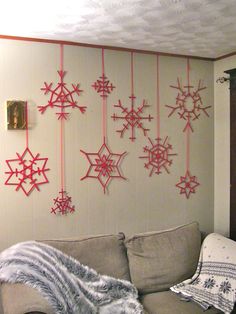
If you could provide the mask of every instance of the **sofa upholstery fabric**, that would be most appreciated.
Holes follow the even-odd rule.
[[[179,296],[174,293],[170,291],[163,291],[161,292],[153,293],[141,296],[140,300],[144,307],[144,308],[148,314],[171,314],[169,313],[178,314],[213,314],[224,313],[214,308],[204,311],[200,306],[195,303],[190,301],[191,302],[182,301]]]
[[[58,249],[68,255],[73,257],[79,261],[83,264],[88,266],[92,268],[102,275],[108,275],[119,279],[130,280],[129,269],[126,251],[124,244],[124,238],[125,238],[123,233],[119,233],[118,235],[112,235],[92,236],[84,238],[77,239],[55,240],[45,240],[41,242],[45,243]]]
[[[178,283],[192,276],[196,270],[201,244],[201,236],[198,225],[196,222],[173,229],[159,232],[150,232],[136,235],[126,240],[125,244],[126,244],[132,283],[138,288],[139,293],[143,294],[161,291],[169,289],[174,283]]]
[[[144,233],[133,236],[126,240],[124,245],[124,234],[115,235],[95,236],[83,238],[67,240],[49,240],[44,242],[55,247],[101,273],[123,279],[130,279],[129,270],[130,268],[132,283],[138,287],[141,294],[139,299],[144,306],[144,314],[216,314],[223,313],[215,309],[210,309],[205,312],[196,303],[181,301],[179,296],[168,290],[171,286],[193,275],[197,266],[200,251],[201,237],[197,223],[192,223],[187,225],[164,231]],[[2,284],[1,288],[4,314],[23,314],[28,313],[35,314],[41,312],[48,314],[53,314],[46,300],[35,290],[23,285],[11,284]],[[127,258],[126,247],[128,254],[128,260]],[[236,314],[235,309],[232,313]]]
[[[4,308],[4,314],[22,314],[34,312],[40,312],[48,314],[55,314],[45,298],[42,297],[42,296],[37,290],[25,285],[21,284],[14,284],[4,283],[1,288],[2,301]]]
[[[25,241],[27,242],[18,243],[8,248],[1,253],[0,260],[0,278],[1,282],[17,283],[22,283],[38,290],[48,301],[57,314],[93,314],[97,313],[110,314],[110,313],[117,314],[127,313],[132,314],[142,314],[142,307],[138,301],[138,293],[136,288],[128,281],[118,279],[105,275],[101,275],[87,266],[82,265],[79,261],[48,245],[35,241]]]

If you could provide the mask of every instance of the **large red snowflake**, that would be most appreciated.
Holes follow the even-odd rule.
[[[57,196],[54,200],[53,198],[54,203],[54,207],[51,208],[51,213],[65,215],[69,213],[73,213],[75,210],[74,204],[73,206],[71,203],[71,197],[67,195],[67,193],[65,190],[61,189],[60,193],[59,191],[59,196]]]
[[[102,74],[97,81],[93,83],[92,87],[96,90],[96,92],[100,94],[100,96],[104,98],[108,96],[113,90],[115,87],[107,78],[105,75],[106,74]]]
[[[180,189],[180,194],[185,194],[186,197],[189,198],[190,194],[195,192],[196,187],[200,185],[197,181],[197,180],[196,176],[191,176],[189,170],[187,170],[185,176],[181,176],[180,178],[180,182],[175,185]]]
[[[120,154],[111,152],[105,142],[96,153],[88,153],[81,150],[82,153],[86,156],[88,161],[90,164],[89,168],[85,176],[81,180],[88,178],[94,178],[98,180],[102,186],[105,194],[108,185],[111,180],[115,178],[119,178],[126,179],[122,175],[120,169],[119,170],[120,163],[122,159],[126,152]]]
[[[194,90],[194,86],[189,85],[185,86],[181,85],[179,78],[177,80],[177,86],[169,86],[178,90],[178,94],[176,98],[176,102],[174,106],[169,105],[165,105],[171,110],[168,116],[169,117],[176,111],[179,116],[179,118],[187,121],[185,126],[184,131],[189,127],[193,133],[193,128],[190,122],[199,118],[202,112],[209,117],[207,110],[212,106],[204,106],[202,100],[200,93],[203,90],[207,88],[201,85],[203,84],[200,79],[196,90]]]
[[[124,120],[123,127],[122,129],[116,131],[120,134],[121,138],[125,132],[126,131],[130,129],[131,131],[131,136],[128,138],[132,141],[136,140],[135,133],[135,128],[141,129],[143,132],[144,136],[146,136],[149,129],[145,128],[144,128],[142,120],[148,120],[149,122],[154,118],[150,116],[150,114],[147,116],[142,116],[144,109],[149,106],[147,105],[145,100],[144,99],[142,103],[136,110],[134,107],[134,103],[136,98],[133,94],[129,97],[131,100],[131,108],[129,109],[123,106],[120,100],[119,100],[117,105],[113,105],[115,106],[113,107],[120,108],[124,116],[119,116],[115,114],[112,115],[113,120],[115,121],[119,119]]]
[[[33,155],[29,148],[26,148],[22,155],[16,152],[17,158],[8,160],[6,162],[10,170],[11,171],[4,172],[9,175],[8,179],[6,180],[5,185],[16,185],[16,192],[21,188],[27,196],[35,189],[39,190],[39,186],[49,182],[47,178],[46,173],[49,169],[45,167],[49,158],[39,158],[39,154]]]
[[[66,83],[64,81],[64,77],[66,73],[66,71],[62,71],[57,71],[59,75],[60,79],[60,80],[56,87],[54,88],[52,87],[53,83],[47,84],[49,83],[44,82],[44,87],[40,89],[43,90],[45,95],[49,93],[50,93],[50,98],[47,105],[39,106],[38,105],[39,112],[44,113],[47,109],[48,108],[53,108],[55,107],[60,109],[60,111],[56,113],[58,115],[58,119],[66,119],[69,114],[68,112],[64,112],[66,108],[70,107],[73,109],[77,108],[78,109],[79,109],[81,113],[84,113],[86,109],[86,106],[81,106],[77,105],[77,103],[74,98],[74,94],[80,97],[80,93],[83,91],[79,89],[79,84],[72,84],[73,90],[71,91],[66,87]]]
[[[170,159],[170,156],[178,155],[175,153],[169,153],[172,149],[172,144],[171,146],[168,142],[168,138],[167,136],[164,140],[164,141],[160,138],[156,139],[157,144],[154,144],[152,140],[149,138],[148,139],[151,145],[152,146],[145,146],[144,148],[144,152],[148,154],[147,155],[139,157],[139,158],[143,158],[148,160],[147,161],[144,165],[145,168],[150,169],[149,177],[150,176],[151,177],[154,172],[158,175],[162,173],[162,169],[163,169],[168,173],[169,173],[169,169],[168,169],[172,164],[172,159]]]

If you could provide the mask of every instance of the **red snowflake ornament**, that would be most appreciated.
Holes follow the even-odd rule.
[[[86,109],[86,106],[81,106],[77,105],[77,103],[74,98],[74,95],[80,96],[80,93],[83,91],[79,89],[79,84],[72,84],[72,86],[73,90],[71,92],[66,86],[66,82],[65,84],[64,79],[66,72],[66,71],[61,70],[56,72],[58,72],[60,79],[60,80],[56,87],[54,88],[52,87],[53,83],[47,84],[49,83],[44,82],[44,87],[40,89],[43,90],[45,95],[50,94],[50,98],[47,105],[39,106],[38,107],[39,111],[43,114],[48,108],[55,108],[53,107],[59,108],[60,111],[56,113],[58,115],[58,119],[66,119],[69,114],[68,112],[65,112],[65,109],[70,107],[73,109],[77,108],[78,109],[79,109],[81,113],[84,113]]]
[[[130,129],[131,131],[131,136],[128,138],[132,141],[135,141],[136,137],[135,136],[135,129],[137,128],[142,130],[145,137],[147,135],[147,131],[150,129],[144,128],[143,124],[143,120],[148,120],[149,122],[154,118],[150,116],[150,114],[147,116],[142,116],[143,112],[146,107],[149,107],[144,99],[142,103],[136,110],[134,107],[134,103],[136,98],[133,94],[129,97],[131,100],[131,108],[129,109],[123,106],[121,102],[121,100],[119,100],[117,105],[114,105],[114,107],[121,109],[123,116],[119,116],[115,114],[111,115],[114,121],[118,120],[122,120],[124,121],[123,125],[123,129],[117,130],[118,133],[120,133],[120,137],[123,137],[123,135],[126,131]]]
[[[54,207],[51,208],[51,213],[65,215],[69,213],[73,213],[75,210],[74,204],[73,206],[71,203],[71,197],[67,195],[67,192],[62,189],[61,190],[59,193],[59,197],[58,195],[54,200],[53,198],[54,203]]]
[[[186,131],[186,128],[190,128],[193,133],[193,128],[190,121],[194,121],[199,118],[202,112],[209,117],[207,110],[212,106],[204,106],[202,100],[200,93],[203,90],[207,88],[202,85],[201,79],[199,81],[197,89],[193,89],[195,88],[189,84],[185,86],[181,85],[179,78],[177,80],[177,86],[170,86],[170,87],[178,90],[178,92],[175,105],[171,106],[172,105],[166,105],[170,110],[169,117],[176,112],[179,116],[179,118],[187,121],[183,131]]]
[[[197,181],[197,180],[196,176],[191,176],[189,170],[187,170],[185,176],[181,176],[180,178],[180,182],[176,184],[176,188],[177,186],[180,190],[180,194],[185,194],[186,197],[189,198],[191,193],[195,193],[195,189],[200,185]]]
[[[81,152],[85,155],[87,159],[90,164],[89,168],[85,176],[81,180],[88,178],[93,178],[97,179],[102,186],[105,194],[108,185],[112,179],[117,178],[126,179],[123,177],[119,168],[121,161],[126,152],[120,154],[116,153],[112,153],[104,141],[103,145],[100,148],[97,153],[88,153],[81,150]]]
[[[10,171],[4,172],[9,175],[8,179],[6,180],[5,185],[16,185],[16,192],[21,188],[27,197],[35,189],[39,190],[39,186],[49,182],[47,178],[46,173],[49,169],[45,167],[49,158],[40,158],[38,154],[34,155],[28,147],[24,151],[22,155],[16,152],[17,158],[13,159],[6,160],[6,162]]]
[[[151,177],[153,173],[157,174],[158,175],[162,173],[162,169],[163,169],[168,173],[169,173],[169,169],[168,169],[172,164],[172,159],[170,159],[170,156],[173,156],[178,154],[172,153],[169,152],[172,150],[172,144],[171,146],[168,142],[168,138],[167,136],[164,140],[164,141],[160,138],[156,138],[156,145],[149,137],[148,139],[151,145],[152,146],[145,146],[144,148],[144,152],[148,154],[144,156],[140,156],[139,158],[143,158],[148,160],[147,161],[144,165],[145,168],[150,169],[149,177],[150,176]]]
[[[97,81],[93,83],[92,87],[96,90],[96,92],[100,94],[101,97],[106,97],[112,92],[115,87],[107,78],[104,73],[103,73]]]

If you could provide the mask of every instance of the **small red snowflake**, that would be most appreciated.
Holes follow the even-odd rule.
[[[100,96],[104,98],[108,96],[113,90],[115,87],[107,78],[104,73],[101,77],[100,75],[100,79],[93,83],[92,87],[96,90],[96,92],[100,94]]]
[[[22,155],[16,152],[17,158],[8,160],[6,162],[10,170],[11,171],[4,172],[9,175],[8,179],[6,180],[5,185],[16,185],[16,192],[21,188],[27,196],[35,189],[39,190],[39,186],[49,182],[47,178],[46,173],[49,169],[45,167],[49,158],[39,158],[39,154],[33,155],[29,148],[26,148]]]
[[[189,85],[185,86],[181,85],[179,78],[177,80],[177,86],[169,86],[178,90],[178,94],[176,98],[176,102],[174,106],[168,105],[165,106],[171,109],[171,110],[168,116],[169,117],[176,112],[179,116],[179,118],[187,121],[185,126],[184,131],[188,128],[193,132],[193,128],[190,122],[199,119],[201,113],[203,113],[209,117],[207,110],[212,106],[204,106],[202,100],[200,93],[203,90],[207,88],[203,86],[200,79],[196,90],[194,90],[194,86]]]
[[[122,129],[116,131],[120,134],[121,138],[125,132],[126,131],[130,129],[131,131],[131,136],[128,138],[132,141],[136,140],[135,133],[135,128],[141,129],[143,132],[144,136],[146,136],[149,129],[144,128],[142,121],[144,120],[148,120],[149,122],[154,118],[150,116],[150,114],[147,116],[142,116],[144,109],[149,106],[147,105],[145,100],[143,100],[142,105],[135,110],[134,107],[134,103],[136,98],[133,94],[129,97],[131,100],[131,108],[129,109],[123,106],[120,100],[119,100],[117,105],[113,105],[115,106],[113,107],[120,108],[124,116],[119,116],[115,114],[111,115],[114,121],[121,119],[119,120],[124,120],[123,127]]]
[[[65,215],[69,213],[73,213],[75,210],[74,205],[71,204],[71,197],[67,195],[67,192],[62,189],[61,190],[59,193],[59,197],[58,195],[54,200],[54,207],[51,208],[51,213]]]
[[[115,178],[119,178],[126,179],[122,175],[119,168],[122,159],[126,152],[120,154],[111,152],[105,142],[96,153],[88,153],[81,150],[81,152],[85,155],[87,159],[90,164],[89,168],[85,176],[81,180],[88,178],[94,178],[98,180],[102,186],[105,194],[108,185],[111,180]]]
[[[66,87],[66,83],[64,81],[64,77],[66,73],[66,71],[57,71],[60,77],[60,81],[54,89],[52,87],[53,83],[47,84],[49,83],[44,82],[44,87],[40,89],[43,90],[45,95],[49,93],[50,94],[50,98],[47,105],[42,106],[38,106],[39,112],[44,113],[47,109],[48,108],[53,108],[55,107],[60,109],[60,111],[56,113],[58,115],[58,119],[67,119],[68,114],[70,113],[63,111],[67,108],[70,107],[73,109],[77,108],[78,109],[79,109],[81,113],[85,113],[86,107],[77,105],[77,103],[74,99],[74,94],[80,97],[80,93],[83,91],[79,89],[79,84],[75,85],[76,84],[72,84],[73,90],[71,91]]]
[[[170,159],[170,156],[178,155],[175,153],[169,153],[172,149],[172,145],[168,144],[168,137],[166,137],[163,142],[161,138],[157,138],[156,141],[158,143],[154,144],[153,141],[149,138],[148,137],[149,143],[150,141],[151,146],[145,146],[144,148],[144,152],[148,154],[147,155],[139,157],[139,158],[143,158],[148,160],[147,161],[144,165],[145,168],[150,169],[149,177],[150,176],[151,177],[153,173],[158,174],[158,175],[162,173],[162,169],[163,169],[168,173],[170,172],[169,171],[168,167],[172,165],[172,159]]]
[[[197,180],[196,176],[191,176],[189,170],[187,170],[185,176],[181,176],[180,178],[180,182],[175,185],[180,189],[180,194],[185,194],[186,197],[189,198],[190,194],[195,192],[196,187],[200,185],[197,181]]]

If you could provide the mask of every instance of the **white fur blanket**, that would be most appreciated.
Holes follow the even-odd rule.
[[[226,238],[216,233],[212,233],[206,237],[202,245],[198,266],[194,276],[190,279],[186,280],[181,283],[176,285],[171,288],[172,291],[179,293],[187,299],[191,299],[201,305],[205,309],[213,306],[218,309],[227,314],[232,313],[236,298],[236,242]]]
[[[76,260],[64,254],[60,251],[47,245],[33,241],[30,241],[17,244],[7,249],[0,254],[0,282],[17,283],[25,284],[38,290],[50,303],[56,314],[98,314],[139,314],[143,313],[142,307],[137,300],[138,295],[136,289],[130,282],[122,280],[118,280],[108,276],[100,275],[95,271],[81,264]]]

